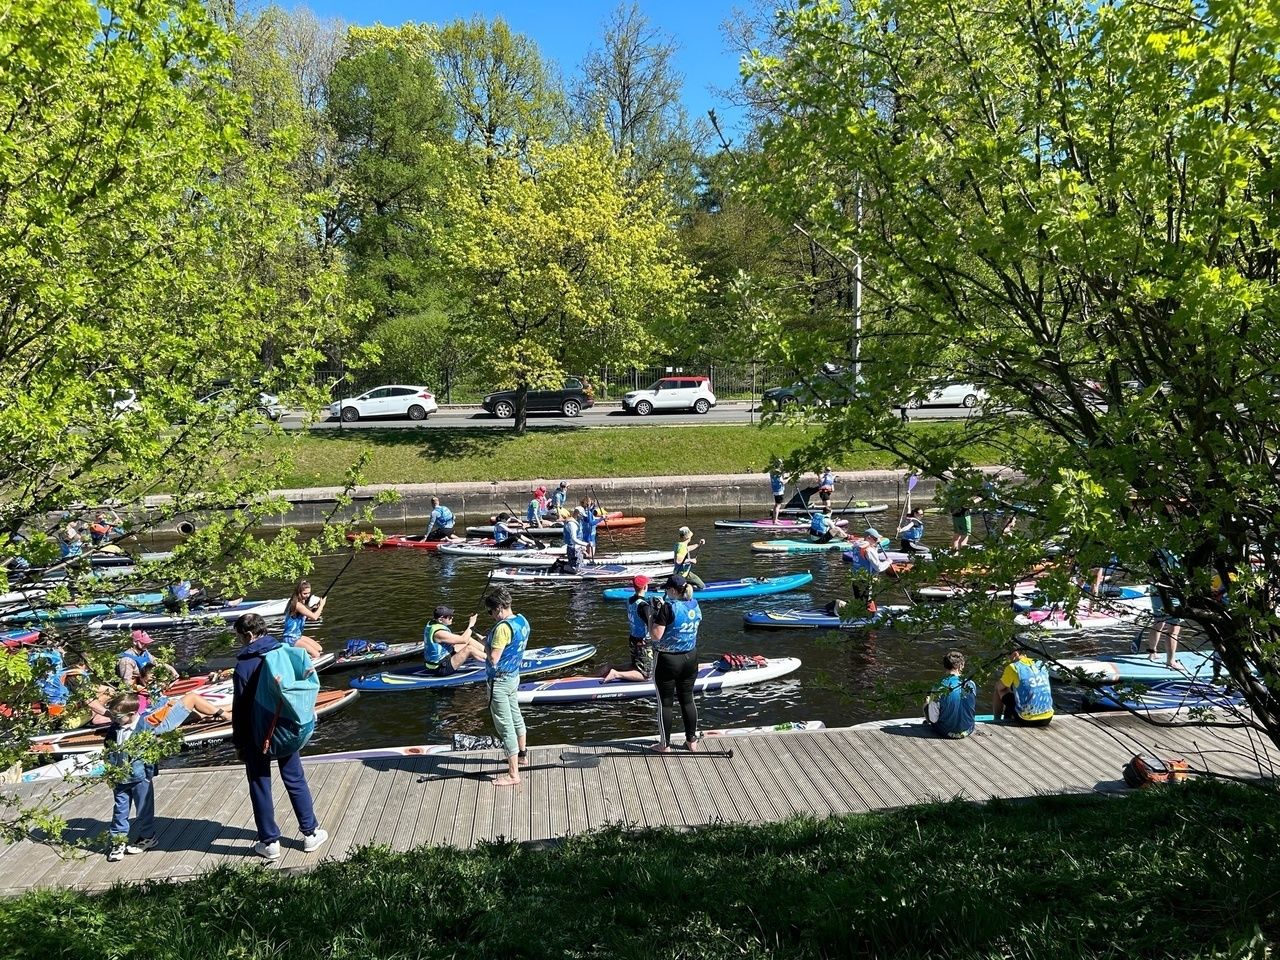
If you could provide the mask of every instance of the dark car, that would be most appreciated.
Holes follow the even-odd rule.
[[[582,410],[595,405],[591,387],[578,378],[570,377],[565,379],[563,388],[555,390],[529,390],[527,396],[527,413],[544,413],[557,412],[570,417],[577,417]],[[515,416],[516,400],[516,390],[508,390],[486,395],[482,401],[482,406],[488,412],[499,418],[511,418]]]
[[[855,380],[852,371],[837,370],[833,372],[824,370],[806,381],[765,390],[762,395],[762,407],[766,409],[784,409],[799,404],[807,407],[820,406],[841,406],[857,396],[859,392],[855,387]]]

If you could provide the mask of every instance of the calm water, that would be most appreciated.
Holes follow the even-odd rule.
[[[838,553],[763,558],[750,553],[750,544],[761,533],[713,529],[714,513],[653,517],[643,529],[601,533],[600,552],[671,547],[678,527],[686,523],[707,540],[696,571],[707,581],[811,569],[816,578],[805,593],[704,604],[699,650],[704,662],[725,652],[799,657],[803,667],[784,679],[699,698],[701,725],[706,728],[770,724],[799,720],[820,720],[834,726],[915,713],[917,696],[902,697],[904,684],[927,684],[940,676],[940,655],[967,639],[956,635],[913,636],[889,630],[847,634],[800,631],[744,631],[740,617],[748,609],[817,607],[837,596],[847,596],[848,566]],[[416,550],[369,550],[358,553],[330,591],[323,623],[307,631],[331,651],[341,648],[352,636],[394,642],[418,640],[434,606],[443,602],[456,608],[459,627],[472,610],[482,612],[477,629],[490,625],[480,605],[490,561],[444,557]],[[483,684],[449,690],[362,694],[349,708],[322,721],[308,752],[449,741],[454,733],[491,733]],[[531,646],[587,642],[598,645],[597,659],[576,669],[593,673],[606,663],[627,663],[627,625],[622,603],[602,600],[600,584],[511,587],[516,607],[532,624]],[[652,734],[655,726],[653,700],[524,708],[531,743],[558,743]],[[312,582],[321,593],[348,560],[344,555],[320,558]],[[1119,646],[1114,636],[1109,641],[1077,640],[1070,645],[1081,654]],[[940,518],[932,523],[927,542],[946,543],[948,525]],[[194,755],[202,764],[231,758],[225,746]],[[189,658],[203,646],[203,638],[189,634],[179,648]],[[345,687],[351,672],[321,675],[324,687]],[[265,584],[260,597],[284,596],[290,584]],[[899,592],[885,587],[880,602],[906,602]],[[979,709],[985,711],[991,682],[985,679]],[[896,517],[881,514],[882,526],[888,528]]]

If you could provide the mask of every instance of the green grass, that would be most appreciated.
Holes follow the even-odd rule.
[[[477,482],[544,478],[657,476],[763,472],[774,455],[787,456],[816,436],[817,430],[739,425],[634,427],[627,429],[535,429],[520,437],[506,431],[484,429],[372,430],[302,432],[273,440],[273,450],[291,450],[294,466],[285,481],[287,487],[340,486],[347,467],[366,451],[372,456],[364,475],[367,483]],[[895,467],[893,456],[857,445],[846,451],[837,466],[847,470]],[[914,429],[943,432],[957,431],[959,427],[943,424],[918,424]]]
[[[542,851],[501,843],[470,851],[425,849],[398,855],[374,848],[302,875],[260,869],[223,869],[191,883],[159,883],[92,896],[63,892],[37,892],[0,904],[0,954],[8,958],[135,958],[139,960],[257,958],[609,957],[617,960],[846,957],[1045,958],[1245,956],[1249,946],[1280,937],[1280,906],[1273,872],[1280,843],[1280,797],[1260,789],[1201,784],[1114,798],[1048,798],[1027,803],[945,804],[827,820],[628,834],[616,830],[586,835]]]

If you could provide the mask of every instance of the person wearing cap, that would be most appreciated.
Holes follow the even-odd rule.
[[[678,531],[678,538],[673,548],[674,561],[673,574],[679,576],[697,588],[705,588],[705,583],[702,579],[692,572],[693,565],[699,561],[691,555],[701,546],[705,544],[705,539],[700,539],[697,544],[692,544],[692,530],[687,526],[681,526]]]
[[[672,574],[662,583],[666,598],[653,605],[650,627],[650,636],[657,653],[654,669],[654,680],[659,700],[658,720],[659,724],[658,741],[654,748],[658,752],[667,752],[674,716],[674,704],[679,700],[685,735],[685,750],[697,750],[697,713],[694,698],[694,688],[698,673],[697,638],[702,614],[689,583],[683,576]]]
[[[141,630],[133,630],[131,634],[131,645],[117,656],[116,669],[117,676],[122,680],[126,688],[132,689],[136,686],[144,669],[157,662],[148,649],[154,641],[149,634]]]
[[[836,539],[844,540],[848,538],[848,534],[837,525],[832,517],[832,512],[830,506],[825,506],[811,515],[810,520],[809,532],[815,543],[824,544]]]
[[[540,527],[544,526],[543,512],[545,504],[545,488],[540,486],[531,490],[531,498],[527,506],[525,521],[527,527]]]
[[[603,682],[608,683],[616,680],[638,682],[651,679],[654,671],[654,651],[649,639],[650,622],[652,617],[652,607],[647,597],[647,590],[651,579],[644,575],[638,575],[633,579],[634,595],[627,600],[627,614],[629,629],[629,647],[631,658],[631,668],[608,666],[600,675]]]
[[[900,539],[901,550],[906,553],[925,552],[927,548],[921,542],[925,532],[922,509],[914,508],[905,514],[904,521],[897,531],[897,535]]]
[[[519,764],[527,761],[526,731],[518,700],[520,669],[531,630],[528,619],[512,610],[511,595],[503,588],[495,588],[485,598],[486,609],[495,622],[494,627],[487,633],[484,646],[490,710],[496,731],[507,754],[508,771],[494,779],[494,786],[514,786],[521,782]]]
[[[440,605],[435,608],[432,618],[425,627],[423,637],[423,653],[425,665],[437,676],[447,676],[457,671],[469,658],[483,663],[485,656],[484,645],[473,636],[473,631],[478,615],[472,614],[465,629],[460,635],[451,631],[455,611],[447,605]]]
[[[871,527],[867,527],[860,542],[854,543],[853,548],[848,555],[854,571],[852,590],[855,597],[865,602],[868,613],[877,613],[877,607],[874,597],[874,586],[877,578],[884,573],[893,574],[892,562],[883,548],[879,531]]]

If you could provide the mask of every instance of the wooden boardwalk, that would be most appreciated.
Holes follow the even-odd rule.
[[[750,735],[703,741],[709,750],[733,748],[734,757],[651,753],[636,741],[530,748],[530,767],[520,788],[498,790],[487,779],[499,766],[493,753],[444,754],[401,759],[311,763],[307,771],[320,821],[331,837],[320,853],[304,854],[284,792],[276,782],[277,814],[285,835],[276,869],[300,869],[370,843],[402,850],[425,844],[467,847],[486,840],[544,841],[608,825],[690,827],[720,822],[746,823],[775,821],[801,814],[822,817],[950,798],[982,799],[1123,789],[1119,771],[1131,755],[1144,750],[1186,756],[1195,768],[1247,777],[1274,776],[1280,757],[1245,731],[1155,727],[1124,715],[1060,716],[1047,730],[981,725],[974,737],[958,742],[931,737],[919,724]],[[100,852],[68,856],[48,845],[27,840],[0,848],[0,892],[10,895],[38,887],[104,888],[118,882],[194,877],[217,865],[252,863],[253,821],[241,767],[165,770],[157,780],[158,848],[111,864]],[[112,800],[102,785],[64,805],[72,839],[104,838]],[[66,789],[60,785],[4,788],[30,799]]]

